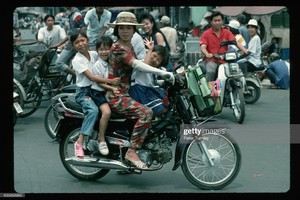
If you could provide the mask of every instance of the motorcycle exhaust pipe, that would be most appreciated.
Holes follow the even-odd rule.
[[[101,159],[95,158],[88,158],[80,159],[74,156],[73,157],[67,158],[65,159],[66,163],[79,166],[91,167],[107,169],[123,170],[127,170],[131,168],[130,167],[119,161],[110,159],[102,158]]]

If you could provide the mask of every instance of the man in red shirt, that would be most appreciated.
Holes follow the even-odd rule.
[[[219,65],[223,63],[225,63],[225,61],[212,57],[214,56],[212,55],[217,53],[221,54],[227,51],[229,47],[225,46],[224,46],[220,48],[220,42],[226,40],[235,40],[235,36],[231,33],[231,31],[225,28],[223,28],[223,24],[224,16],[223,14],[217,11],[218,12],[213,12],[210,17],[211,28],[210,28],[203,32],[203,33],[200,38],[200,48],[205,57],[204,59],[205,63],[206,74],[206,78],[208,82],[213,81],[216,79],[216,73]],[[247,53],[248,50],[244,48],[240,43],[236,44],[238,45],[239,49]]]

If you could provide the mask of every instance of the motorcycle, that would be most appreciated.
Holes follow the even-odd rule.
[[[77,88],[76,84],[70,84],[72,85],[67,85],[63,87],[61,91],[63,93],[60,93],[56,95],[51,98],[51,102],[48,106],[45,113],[44,120],[44,126],[46,131],[48,135],[51,139],[55,139],[56,134],[55,130],[59,120],[59,115],[56,111],[55,107],[60,105],[59,104],[58,99],[60,99],[63,101],[69,97],[70,96],[75,95],[76,89]]]
[[[221,91],[220,98],[222,107],[229,107],[233,110],[233,114],[237,122],[241,124],[243,123],[245,116],[245,100],[243,92],[244,91],[243,86],[243,74],[236,60],[242,59],[244,55],[239,57],[238,53],[233,51],[229,51],[222,54],[217,54],[219,53],[213,55],[214,58],[218,58],[227,62],[219,65],[216,80],[220,82],[221,87]],[[236,40],[229,40],[227,41],[222,41],[220,44],[220,48],[224,46],[237,45]],[[205,64],[201,58],[196,64],[205,72]]]
[[[13,79],[13,109],[12,107],[13,115],[13,125],[15,126],[16,123],[18,118],[23,112],[24,101],[26,98],[25,90],[24,89],[22,85],[14,78]]]
[[[58,100],[60,104],[54,108],[60,116],[59,121],[56,127],[56,140],[59,141],[59,152],[61,161],[66,170],[73,176],[80,180],[96,180],[102,178],[111,170],[122,170],[128,173],[140,174],[144,171],[153,171],[160,170],[164,165],[172,160],[173,154],[170,148],[173,142],[176,143],[173,171],[181,166],[183,172],[186,178],[195,186],[201,189],[222,189],[231,183],[238,175],[241,165],[241,152],[237,143],[229,134],[226,127],[221,129],[217,128],[221,124],[214,124],[213,115],[205,117],[199,117],[199,111],[194,106],[193,97],[194,95],[188,86],[192,80],[188,77],[188,72],[182,75],[176,71],[182,66],[178,65],[173,71],[175,79],[171,82],[164,79],[162,86],[166,91],[169,102],[168,112],[158,118],[154,118],[151,123],[151,127],[148,131],[147,136],[141,148],[136,151],[141,161],[147,164],[148,169],[142,170],[137,168],[124,158],[127,148],[131,146],[130,139],[131,132],[135,121],[124,118],[113,112],[108,124],[107,131],[105,135],[109,150],[109,154],[105,157],[99,152],[97,143],[98,123],[95,123],[93,135],[89,137],[85,137],[83,147],[85,155],[84,159],[75,158],[74,143],[79,136],[81,125],[84,115],[80,106],[75,101],[74,96],[69,97],[64,101],[59,98]],[[192,133],[193,127],[198,130],[196,134]],[[222,132],[216,132],[216,130],[222,130]]]

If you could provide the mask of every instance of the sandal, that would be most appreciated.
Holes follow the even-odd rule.
[[[84,159],[84,153],[82,145],[78,144],[77,141],[74,143],[75,155],[76,157],[82,159]]]
[[[135,165],[136,168],[143,170],[148,169],[147,165],[140,160],[136,161],[135,160],[131,160],[127,155],[125,155],[125,159],[129,161],[134,165]]]

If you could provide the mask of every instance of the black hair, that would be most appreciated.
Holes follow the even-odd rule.
[[[240,34],[240,31],[237,29],[233,28],[229,26],[228,27],[229,29],[234,35],[239,34]]]
[[[97,50],[99,49],[101,45],[111,47],[113,43],[113,39],[109,36],[108,35],[104,35],[104,36],[99,37],[96,43],[96,50]]]
[[[118,34],[118,27],[121,25],[116,25],[114,29],[113,34],[115,36],[119,39],[120,39],[120,36]],[[137,33],[137,29],[135,25],[132,25],[135,33],[136,31]],[[130,25],[129,24],[129,26],[130,26]]]
[[[73,45],[73,44],[78,37],[80,35],[88,39],[88,37],[85,30],[81,29],[74,29],[71,34],[70,39],[71,44]]]
[[[224,16],[221,12],[217,11],[213,12],[212,13],[210,16],[210,21],[212,21],[214,17],[219,16],[221,16],[222,20],[224,20]]]
[[[55,19],[54,15],[48,14],[44,17],[44,22],[46,22],[46,21],[50,16],[53,20],[54,22],[55,20]]]
[[[246,24],[247,23],[246,18],[247,17],[243,14],[239,14],[241,15],[238,15],[236,19],[238,19],[236,20],[240,22],[240,24]]]
[[[161,64],[163,66],[167,66],[169,58],[169,52],[164,46],[160,45],[155,45],[152,51],[152,52],[156,52],[157,54],[163,58]]]

